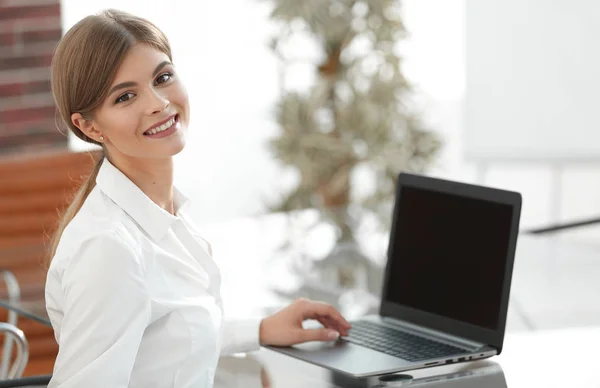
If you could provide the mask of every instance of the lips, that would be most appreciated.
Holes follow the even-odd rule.
[[[156,134],[166,130],[171,127],[177,122],[178,114],[173,114],[167,118],[155,124],[151,127],[146,130],[143,134],[144,135],[148,136]]]

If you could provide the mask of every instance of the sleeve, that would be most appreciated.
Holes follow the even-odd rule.
[[[248,352],[260,349],[259,334],[260,324],[262,320],[261,318],[255,318],[239,319],[225,318],[222,328],[221,336],[221,354],[222,356],[234,354],[235,353]]]
[[[240,319],[224,317],[221,332],[221,346],[220,355],[223,356],[253,351],[260,349],[260,324],[263,318],[250,318]],[[212,245],[205,239],[197,234],[197,235],[206,245],[207,254],[212,258],[213,256]],[[219,299],[219,304],[222,308],[222,301]]]
[[[62,277],[63,303],[63,317],[57,335],[59,350],[49,388],[97,388],[127,388],[143,333],[150,321],[150,299],[146,289],[140,255],[116,232],[108,232],[85,241],[65,269]]]

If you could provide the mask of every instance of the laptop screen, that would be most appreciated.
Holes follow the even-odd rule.
[[[388,283],[385,300],[485,328],[494,330],[498,329],[503,284],[509,246],[513,206],[506,204],[405,186],[401,190],[398,204],[395,234],[390,240],[394,245],[390,258]]]

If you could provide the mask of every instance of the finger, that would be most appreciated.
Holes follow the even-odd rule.
[[[314,319],[316,320],[320,323],[326,328],[334,330],[340,333],[341,336],[348,336],[349,334],[349,329],[344,325],[337,321],[332,318],[324,316],[319,316]]]
[[[351,326],[334,307],[328,304],[320,302],[313,302],[305,304],[304,319],[316,319],[320,317],[327,317],[332,319],[337,322],[341,326],[350,330]]]
[[[326,328],[332,329],[337,331],[339,332],[341,336],[348,336],[350,330],[346,328],[347,327],[341,325],[336,321],[328,317],[317,317],[316,320],[322,324]]]
[[[340,334],[336,331],[331,329],[323,328],[317,329],[303,329],[299,335],[302,342],[315,341],[333,341],[339,338]]]

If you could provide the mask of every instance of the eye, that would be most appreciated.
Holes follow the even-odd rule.
[[[156,82],[157,84],[161,84],[166,82],[170,80],[172,78],[173,74],[168,72],[162,74],[157,77]]]
[[[134,94],[130,92],[126,93],[125,93],[117,98],[114,103],[118,103],[125,102],[133,98]]]

